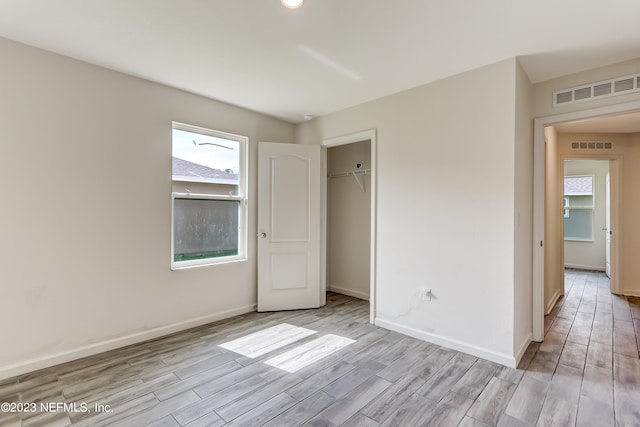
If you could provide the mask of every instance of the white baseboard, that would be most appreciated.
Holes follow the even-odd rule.
[[[530,343],[532,342],[532,333],[529,333],[523,342],[520,348],[516,354],[516,366],[519,364]]]
[[[250,305],[242,307],[208,315],[159,327],[88,345],[6,366],[0,366],[0,380],[20,375],[82,358],[133,344],[139,343],[174,333],[239,315],[255,311],[256,305]]]
[[[496,352],[488,349],[469,344],[464,342],[423,331],[412,327],[400,324],[380,318],[375,318],[375,325],[438,345],[475,356],[509,367],[515,368],[517,364],[516,358],[510,355]]]
[[[606,271],[606,268],[603,266],[591,266],[587,265],[575,264],[565,263],[565,268],[593,271]]]
[[[548,315],[554,307],[557,302],[557,301],[562,295],[562,293],[560,289],[556,289],[556,290],[549,302],[545,308],[545,315]]]
[[[638,289],[634,290],[623,290],[623,295],[627,296],[640,297],[640,290],[636,290]]]
[[[364,300],[369,301],[369,294],[367,293],[356,291],[346,288],[333,285],[328,285],[327,289],[330,291],[345,295],[350,296]]]

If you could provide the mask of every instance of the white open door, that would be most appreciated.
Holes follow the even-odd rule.
[[[611,215],[610,211],[611,207],[610,175],[608,172],[606,176],[605,204],[606,202],[605,213],[605,252],[606,256],[605,267],[606,276],[611,277],[611,237],[612,233],[611,228]]]
[[[316,146],[276,143],[259,143],[258,174],[258,311],[271,311],[321,307],[320,261],[321,235],[320,229],[321,189],[321,148]]]

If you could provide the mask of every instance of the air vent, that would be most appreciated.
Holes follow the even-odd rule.
[[[636,74],[630,75],[580,86],[576,87],[559,90],[553,93],[553,107],[598,99],[607,97],[632,93],[640,92],[640,73]]]
[[[611,86],[612,86],[611,82],[607,82],[609,83],[594,85],[594,96],[600,96],[607,95],[612,93]]]
[[[586,99],[591,97],[592,88],[591,87],[587,87],[587,88],[578,89],[574,91],[576,101]]]
[[[616,93],[626,91],[633,90],[634,88],[634,79],[632,78],[627,78],[629,79],[619,80],[615,82],[614,83],[614,90]]]
[[[566,92],[560,92],[555,94],[556,104],[570,103],[569,102],[573,101],[573,91],[568,91]]]
[[[575,141],[571,143],[571,150],[612,150],[612,142],[600,141]]]

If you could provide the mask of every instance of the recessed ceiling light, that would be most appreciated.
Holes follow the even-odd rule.
[[[288,8],[298,8],[303,5],[303,0],[281,0],[282,5],[283,5]]]

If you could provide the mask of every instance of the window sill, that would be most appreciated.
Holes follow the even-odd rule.
[[[209,267],[219,265],[235,263],[247,261],[247,257],[243,256],[238,256],[236,257],[227,257],[223,259],[217,260],[202,260],[201,262],[193,263],[187,262],[171,263],[171,271],[187,270],[204,267]]]

